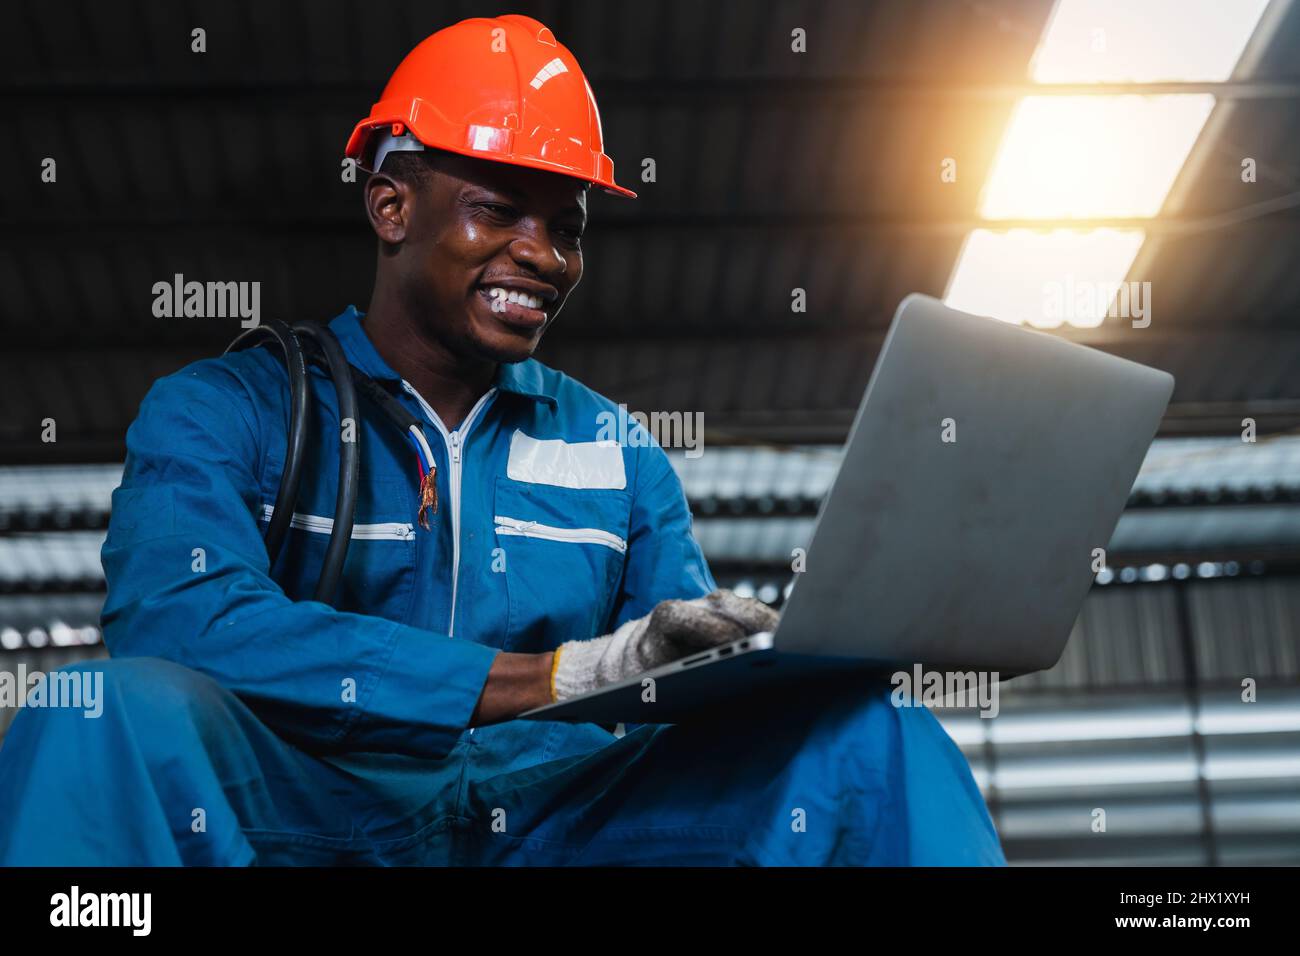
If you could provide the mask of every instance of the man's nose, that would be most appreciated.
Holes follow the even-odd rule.
[[[524,224],[509,246],[509,252],[517,263],[530,265],[539,275],[555,277],[564,276],[568,267],[568,260],[552,240],[545,224]]]

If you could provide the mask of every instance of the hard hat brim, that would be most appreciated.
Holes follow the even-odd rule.
[[[612,161],[603,153],[592,155],[592,169],[583,169],[567,164],[551,162],[534,156],[516,154],[508,150],[475,148],[471,144],[484,139],[478,132],[489,128],[483,127],[465,129],[460,136],[448,135],[448,130],[439,130],[440,136],[428,130],[428,112],[423,116],[416,105],[406,114],[376,115],[373,111],[371,116],[357,124],[348,140],[345,154],[368,172],[375,172],[365,165],[365,152],[375,133],[386,127],[403,127],[428,148],[441,150],[476,159],[550,172],[589,183],[608,194],[622,198],[634,199],[638,197],[634,191],[618,185],[610,174],[602,174],[600,167],[612,168]],[[506,139],[514,132],[510,130],[491,130],[490,134],[500,134]]]

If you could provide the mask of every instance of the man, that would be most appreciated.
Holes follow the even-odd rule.
[[[365,317],[350,308],[330,323],[350,362],[420,417],[433,460],[429,469],[374,408],[362,407],[362,477],[353,538],[334,607],[310,599],[332,525],[340,412],[327,376],[313,369],[317,433],[287,545],[272,566],[261,538],[284,464],[289,398],[287,375],[271,351],[259,348],[196,363],[154,384],[128,434],[128,461],[102,554],[109,587],[102,621],[112,660],[76,668],[104,675],[104,717],[92,722],[71,711],[25,711],[15,723],[0,760],[0,862],[77,864],[484,863],[1002,863],[1001,849],[964,759],[929,713],[890,708],[886,688],[828,689],[815,708],[774,698],[742,722],[640,727],[620,738],[597,726],[518,720],[516,715],[776,623],[767,606],[717,589],[692,534],[682,488],[660,447],[597,442],[602,416],[617,406],[529,357],[580,278],[589,186],[623,194],[603,149],[597,106],[576,61],[538,21],[509,16],[465,21],[431,36],[406,58],[346,151],[374,171],[364,186],[365,208],[379,248],[375,288]]]

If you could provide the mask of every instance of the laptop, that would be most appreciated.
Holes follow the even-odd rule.
[[[523,718],[604,723],[675,723],[773,699],[764,691],[808,689],[834,677],[886,674],[920,665],[927,670],[997,672],[1001,679],[1049,668],[1060,658],[1093,578],[1094,549],[1106,548],[1173,392],[1172,375],[1038,331],[949,309],[933,298],[914,293],[900,303],[860,404],[835,480],[824,501],[778,626],[571,699],[528,711]]]

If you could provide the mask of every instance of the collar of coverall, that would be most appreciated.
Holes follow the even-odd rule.
[[[329,323],[330,329],[334,332],[351,364],[376,381],[387,380],[400,383],[401,378],[381,357],[364,331],[361,320],[362,316],[354,306],[349,305],[347,309]],[[500,364],[494,386],[500,391],[547,403],[553,407],[557,405],[556,397],[546,389],[540,365],[534,358],[518,363]]]

